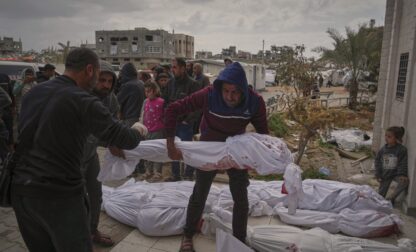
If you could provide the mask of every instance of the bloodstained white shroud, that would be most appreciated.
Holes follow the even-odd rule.
[[[232,168],[247,169],[254,169],[259,175],[274,174],[281,174],[285,172],[287,166],[293,162],[293,158],[291,153],[286,144],[281,139],[267,135],[255,133],[247,133],[227,138],[226,142],[208,142],[200,141],[196,142],[175,140],[177,148],[182,151],[184,163],[202,170],[222,170]],[[133,172],[138,162],[142,159],[157,162],[168,162],[173,161],[167,156],[166,140],[164,139],[142,141],[134,150],[124,150],[126,159],[122,159],[114,156],[107,151],[104,158],[104,164],[98,176],[98,181],[105,181],[125,178]]]

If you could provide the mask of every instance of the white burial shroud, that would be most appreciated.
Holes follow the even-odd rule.
[[[287,146],[281,139],[267,135],[255,133],[247,133],[227,138],[226,142],[206,142],[202,141],[196,142],[175,140],[177,148],[182,151],[184,163],[202,170],[220,170],[232,168],[247,169],[253,169],[262,175],[275,173],[280,174],[285,172],[287,166],[293,162],[293,158],[291,153]],[[107,151],[104,158],[104,164],[98,176],[98,181],[105,181],[125,178],[133,172],[138,162],[142,159],[155,162],[166,162],[173,161],[167,156],[166,139],[142,141],[134,150],[125,150],[126,159],[122,159],[114,156]]]

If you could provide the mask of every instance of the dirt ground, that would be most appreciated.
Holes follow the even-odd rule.
[[[353,155],[356,158],[352,159],[346,158],[337,151],[336,148],[328,144],[323,144],[318,137],[310,140],[301,161],[300,166],[307,173],[313,178],[320,178],[318,177],[313,177],[319,173],[319,168],[329,168],[330,174],[327,179],[342,181],[347,182],[350,176],[360,173],[364,168],[368,171],[371,167],[371,162],[365,161],[360,165],[359,163],[351,164],[357,158],[367,155],[371,156],[371,152],[367,149],[349,154]],[[358,111],[352,111],[345,108],[340,108],[339,111],[345,114],[345,121],[339,122],[333,126],[337,128],[357,128],[371,133],[373,126],[374,111],[370,108],[363,108]],[[289,133],[283,138],[288,145],[292,152],[296,152],[299,139],[299,133],[301,132],[302,128],[293,124],[290,127]]]

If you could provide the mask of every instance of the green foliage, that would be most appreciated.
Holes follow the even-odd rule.
[[[357,103],[358,83],[357,79],[361,71],[370,71],[373,75],[378,76],[379,70],[379,65],[381,53],[382,39],[383,29],[379,27],[369,27],[365,24],[359,26],[357,32],[349,27],[346,27],[346,36],[341,35],[336,29],[330,28],[326,31],[333,42],[334,49],[330,49],[323,47],[316,48],[312,51],[322,53],[321,60],[328,60],[338,65],[339,68],[348,67],[352,72],[352,76],[350,90],[350,96],[351,100],[350,107],[354,110]]]
[[[335,146],[329,143],[325,142],[320,138],[319,137],[318,144],[319,146],[323,148],[327,148],[331,149],[335,147]]]
[[[283,178],[283,174],[271,174],[269,175],[254,175],[252,178],[256,180],[269,181],[273,181],[284,180]]]
[[[289,129],[287,125],[284,120],[283,116],[281,114],[277,113],[273,114],[272,115],[268,120],[268,124],[270,131],[272,131],[274,135],[281,138],[282,137],[283,137],[288,133]]]
[[[305,170],[304,170],[302,174],[302,179],[329,179],[327,175],[319,173],[319,171],[318,169],[310,168]]]

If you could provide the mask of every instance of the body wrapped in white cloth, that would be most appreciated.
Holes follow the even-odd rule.
[[[231,168],[248,169],[246,168],[254,169],[261,175],[276,173],[284,173],[287,166],[293,162],[293,158],[291,153],[287,146],[281,139],[267,135],[255,133],[247,133],[227,138],[226,142],[195,142],[175,140],[176,147],[182,151],[184,163],[203,170],[227,169]],[[124,150],[126,159],[119,158],[112,155],[107,151],[103,166],[97,180],[105,181],[125,178],[133,172],[137,163],[142,159],[157,162],[168,162],[172,160],[167,155],[166,140],[164,139],[154,140],[142,141],[134,150]]]

